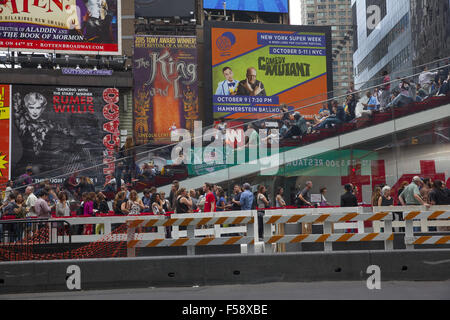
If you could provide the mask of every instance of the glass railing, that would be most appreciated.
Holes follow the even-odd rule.
[[[324,176],[342,175],[336,166],[345,171],[355,169],[359,160],[369,161],[368,166],[379,159],[371,150],[370,155],[362,157],[368,151],[363,149],[348,151],[347,147],[372,139],[396,133],[395,120],[417,118],[421,114],[443,106],[450,103],[448,91],[447,77],[426,88],[417,87],[420,74],[411,69],[410,75],[397,80],[395,74],[391,75],[392,81],[384,84],[383,79],[379,79],[379,85],[362,90],[349,90],[348,94],[334,97],[332,92],[325,95],[334,98],[312,97],[305,100],[289,103],[287,113],[256,120],[246,118],[238,119],[242,124],[228,128],[223,136],[219,130],[205,137],[205,127],[202,137],[194,137],[198,143],[190,141],[191,148],[180,142],[161,147],[146,145],[137,146],[125,153],[116,154],[116,159],[105,162],[101,158],[82,169],[73,170],[69,167],[56,168],[32,175],[32,185],[47,179],[55,186],[59,184],[61,188],[69,188],[70,176],[78,182],[80,176],[90,177],[97,189],[110,194],[109,199],[113,196],[116,186],[96,177],[102,176],[108,171],[110,178],[122,179],[133,189],[140,191],[153,186],[158,187],[170,185],[174,180],[182,181],[197,178],[196,187],[200,186],[200,181],[222,182],[234,180],[244,176],[313,176],[323,163],[330,164],[325,171],[331,171]],[[313,118],[306,119],[301,116],[303,110],[312,106],[322,106],[325,111]],[[14,177],[13,187],[23,190],[28,184],[25,178]],[[437,72],[437,77],[449,69],[449,65],[430,67],[430,72]],[[123,170],[117,170],[119,162],[123,164]],[[341,138],[347,134],[353,135],[347,139]],[[378,130],[366,131],[370,128],[380,128]],[[377,101],[373,96],[376,89]],[[250,123],[255,129],[248,129]],[[301,162],[305,159],[309,160],[305,163]],[[390,90],[385,89],[390,84]]]

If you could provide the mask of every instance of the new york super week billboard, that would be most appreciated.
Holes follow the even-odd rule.
[[[320,26],[298,26],[257,24],[224,22],[206,22],[205,37],[207,63],[206,74],[206,97],[210,105],[212,119],[261,119],[280,113],[280,104],[287,104],[291,110],[298,109],[305,118],[310,119],[321,109],[321,101],[328,99],[327,93],[333,90],[331,58],[331,28]]]

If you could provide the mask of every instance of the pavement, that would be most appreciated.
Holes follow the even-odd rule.
[[[124,300],[333,300],[438,300],[450,300],[450,281],[434,282],[381,282],[381,289],[368,290],[365,280],[354,282],[325,282],[303,283],[270,283],[254,285],[232,285],[199,287],[157,288],[123,289],[117,290],[95,291],[57,292],[0,295],[0,300]]]

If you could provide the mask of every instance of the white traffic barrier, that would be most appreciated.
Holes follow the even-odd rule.
[[[255,223],[256,211],[239,211],[237,212],[213,213],[175,214],[169,218],[154,216],[149,218],[135,217],[131,217],[127,221],[127,249],[129,258],[135,256],[135,248],[150,247],[173,247],[186,246],[188,250],[188,255],[195,255],[195,247],[212,245],[247,245],[247,253],[254,253],[254,246],[256,242],[257,230],[257,226]],[[148,240],[141,239],[139,234],[136,234],[136,229],[140,228],[155,227],[173,227],[170,240],[162,236],[158,239]],[[243,235],[228,237],[222,236],[229,233],[239,233]],[[223,227],[223,225],[241,225],[241,227]],[[187,231],[180,231],[178,227],[185,227]],[[198,229],[207,227],[212,225],[212,229],[202,229]],[[241,252],[244,251],[241,246]]]
[[[386,227],[384,233],[364,233],[364,221],[384,221],[388,224],[392,219],[392,215],[388,212],[363,213],[363,207],[356,207],[352,208],[323,208],[301,209],[279,210],[267,210],[264,217],[264,230],[265,252],[269,253],[273,252],[274,244],[281,243],[296,243],[307,242],[324,243],[324,250],[327,252],[332,251],[332,242],[349,242],[356,241],[360,242],[369,241],[385,241],[385,250],[393,250],[393,236],[392,229]],[[273,224],[301,224],[299,223],[319,224],[323,225],[323,235],[314,234],[288,235],[273,235],[272,228]],[[358,234],[333,234],[333,224],[344,224],[345,229],[349,229],[347,222],[355,222],[358,227]]]
[[[323,242],[327,251],[332,251],[332,242],[373,241],[384,241],[386,250],[393,250],[392,232],[394,228],[405,227],[405,242],[408,249],[413,249],[414,245],[427,244],[449,244],[446,236],[436,237],[414,237],[414,227],[420,227],[422,232],[428,232],[429,226],[450,227],[450,206],[433,206],[429,208],[422,206],[414,206],[392,207],[374,207],[370,213],[364,212],[364,208],[360,207],[350,208],[322,208],[266,210],[264,218],[264,242],[268,253],[274,244],[317,242]],[[151,246],[172,246],[182,243],[192,251],[195,246],[206,245],[233,244],[242,244],[240,252],[246,252],[246,244],[251,243],[248,253],[255,251],[254,246],[257,242],[258,228],[256,217],[258,211],[240,211],[236,212],[210,213],[200,213],[165,216],[124,216],[102,217],[74,217],[58,219],[50,219],[49,222],[67,221],[71,225],[103,225],[103,234],[79,235],[72,235],[72,243],[88,243],[98,241],[143,241],[140,245]],[[324,226],[324,235],[297,235],[292,236],[275,234],[278,227],[287,224],[319,224]],[[140,228],[141,233],[134,233],[133,238],[126,234],[116,234],[112,237],[106,236],[112,233],[112,225],[131,223],[134,229]],[[246,243],[247,239],[230,237],[234,239],[227,243],[226,236],[235,234],[246,235],[256,241]],[[358,235],[341,234],[339,229],[358,229]],[[405,221],[393,221],[393,212],[400,212]],[[374,229],[364,228],[364,221],[372,221]],[[67,243],[68,236],[59,235],[57,241]],[[170,239],[166,239],[166,227],[171,227]],[[169,241],[187,238],[192,239],[200,239],[189,241]],[[201,237],[208,237],[215,240],[205,240]],[[151,231],[146,227],[154,227]],[[183,226],[187,230],[179,230]],[[157,243],[153,240],[163,240]],[[56,239],[56,235],[51,239]]]

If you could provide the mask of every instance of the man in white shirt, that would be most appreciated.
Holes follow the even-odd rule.
[[[34,194],[34,187],[32,186],[28,186],[25,191],[26,201],[25,203],[26,207],[27,214],[30,216],[36,216],[35,210],[34,207],[37,200],[37,198]]]
[[[439,72],[430,72],[428,71],[428,67],[426,66],[423,71],[419,76],[419,83],[422,88],[429,94],[431,89],[432,82],[434,81],[435,77],[438,73]]]

